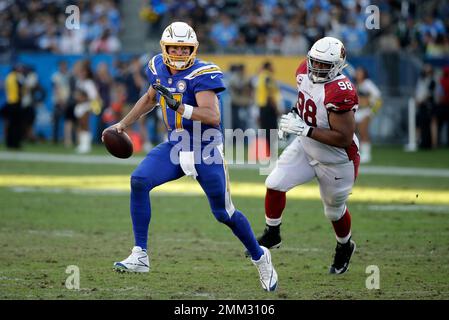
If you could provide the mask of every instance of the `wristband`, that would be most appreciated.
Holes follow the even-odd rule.
[[[312,134],[313,128],[314,127],[309,127],[309,129],[306,136],[310,138]]]
[[[193,111],[193,106],[186,104],[184,104],[184,111],[182,115],[183,118],[187,119],[191,119],[191,118]]]

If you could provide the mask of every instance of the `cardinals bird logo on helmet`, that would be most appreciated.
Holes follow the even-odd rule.
[[[339,75],[346,66],[346,55],[343,43],[338,39],[331,37],[325,37],[315,42],[308,53],[307,57],[308,75],[310,79],[315,83],[321,83],[329,81]]]

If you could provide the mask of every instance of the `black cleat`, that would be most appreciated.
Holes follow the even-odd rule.
[[[281,243],[280,229],[280,225],[276,226],[272,226],[266,225],[266,226],[263,233],[260,237],[256,238],[260,246],[263,246],[269,249],[275,248],[279,248],[282,242]],[[248,250],[245,250],[245,256],[248,257],[250,256]]]
[[[346,272],[349,268],[349,264],[352,254],[355,252],[356,246],[355,242],[350,239],[346,244],[342,244],[337,242],[337,245],[335,251],[334,260],[329,270],[329,274],[342,274]]]
[[[272,226],[266,225],[266,226],[262,235],[262,236],[258,237],[257,240],[260,246],[263,246],[269,249],[275,248],[279,248],[282,242],[281,240],[280,229],[280,225],[276,226]]]

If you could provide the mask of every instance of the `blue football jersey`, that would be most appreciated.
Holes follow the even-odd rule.
[[[188,104],[194,107],[198,107],[195,96],[197,92],[210,90],[215,92],[218,95],[225,90],[225,86],[223,82],[223,74],[219,67],[213,64],[196,59],[193,65],[187,69],[179,71],[177,74],[173,75],[169,72],[168,68],[163,62],[162,54],[158,54],[151,59],[146,68],[146,72],[148,79],[150,85],[158,83],[168,88],[172,93],[174,98],[185,104]],[[169,134],[169,141],[174,142],[179,139],[171,139],[172,133],[187,130],[191,137],[193,137],[193,120],[183,118],[180,113],[174,111],[165,104],[164,98],[158,94],[157,98],[161,107],[164,122]],[[220,126],[215,127],[205,124],[201,124],[201,137],[204,131],[213,128],[219,133],[219,138],[222,139],[221,130]]]

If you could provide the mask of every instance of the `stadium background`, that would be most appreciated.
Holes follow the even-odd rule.
[[[343,40],[347,49],[350,68],[364,67],[371,78],[381,90],[384,104],[371,126],[372,138],[377,143],[407,143],[407,110],[409,98],[413,96],[420,71],[425,63],[433,64],[437,79],[448,62],[447,22],[444,18],[449,10],[447,1],[332,1],[190,1],[180,4],[175,1],[132,1],[125,4],[121,1],[4,1],[2,3],[2,34],[0,38],[0,78],[2,84],[13,63],[22,63],[35,69],[41,84],[46,92],[44,108],[36,108],[37,116],[35,127],[38,134],[48,140],[51,135],[51,116],[53,109],[51,75],[56,71],[58,60],[67,60],[71,68],[76,60],[87,57],[91,60],[94,72],[99,62],[106,62],[113,78],[117,75],[117,61],[127,61],[132,57],[139,56],[143,67],[150,56],[159,52],[159,40],[162,29],[172,20],[182,19],[191,24],[197,31],[200,44],[199,56],[217,62],[227,73],[232,63],[240,62],[248,66],[247,71],[249,76],[256,77],[262,61],[271,60],[275,65],[275,75],[285,93],[283,103],[287,108],[292,102],[290,93],[294,90],[294,71],[315,39],[323,35],[335,35]],[[80,10],[80,29],[69,31],[64,24],[69,15],[65,10],[69,4],[77,4]],[[380,13],[380,28],[368,30],[365,25],[371,13],[364,11],[368,5],[377,5]],[[109,47],[97,48],[96,44],[104,32],[108,32],[114,44]],[[0,90],[0,106],[5,100],[4,90]],[[224,118],[225,127],[230,127],[229,118]]]
[[[167,1],[151,0],[141,1],[99,0],[95,1],[1,0],[0,7],[0,107],[5,103],[4,81],[11,68],[21,64],[34,69],[46,94],[43,102],[36,105],[36,118],[33,129],[39,141],[25,142],[22,153],[8,152],[4,146],[4,121],[0,117],[0,223],[2,252],[0,262],[1,298],[105,298],[208,299],[212,298],[265,299],[249,267],[237,267],[246,280],[235,287],[224,288],[214,280],[217,268],[225,281],[233,283],[236,265],[242,262],[240,250],[213,221],[199,190],[185,180],[162,189],[154,202],[161,215],[150,229],[155,232],[155,272],[148,284],[109,274],[110,261],[123,255],[130,245],[130,223],[127,211],[128,174],[144,153],[140,152],[129,161],[119,163],[108,155],[98,140],[98,115],[90,115],[91,130],[97,134],[97,143],[90,156],[77,156],[74,149],[52,144],[52,114],[54,110],[51,77],[61,60],[67,61],[70,69],[80,59],[90,59],[94,71],[100,63],[105,63],[114,82],[126,81],[128,67],[135,58],[143,68],[150,57],[159,52],[159,38],[164,27],[174,20],[182,20],[192,24],[200,40],[199,57],[222,66],[227,82],[231,65],[244,64],[253,82],[263,61],[272,61],[282,94],[282,107],[287,108],[295,101],[294,72],[313,41],[323,35],[333,35],[342,39],[346,46],[349,64],[348,75],[357,67],[364,67],[382,92],[382,107],[373,119],[370,130],[374,146],[372,164],[363,166],[352,199],[361,247],[352,271],[355,276],[331,281],[320,277],[331,253],[329,234],[314,184],[292,193],[285,220],[286,249],[273,254],[284,276],[284,288],[274,297],[281,299],[392,299],[449,298],[448,268],[449,262],[447,218],[449,210],[449,156],[447,135],[448,125],[444,125],[439,146],[433,150],[417,150],[413,153],[404,152],[404,146],[409,145],[409,109],[423,65],[433,65],[436,79],[440,79],[443,67],[449,65],[449,1],[280,0],[246,1],[223,0]],[[263,227],[263,178],[256,171],[233,169],[231,174],[235,202],[246,211],[257,234]],[[76,263],[83,270],[94,267],[83,279],[79,293],[64,288],[65,266]],[[369,291],[365,287],[365,266],[379,263],[383,275],[382,290]],[[80,30],[68,31],[64,23],[69,15],[64,10],[74,3],[80,8]],[[376,5],[380,11],[380,29],[366,29],[367,5]],[[232,127],[228,93],[224,95],[223,121],[226,128]],[[200,211],[181,214],[186,199]],[[149,134],[157,134],[157,121],[147,125]],[[189,264],[201,272],[201,282],[188,269]],[[222,265],[217,251],[222,248],[228,261]],[[102,249],[98,261],[86,256],[95,254]],[[198,215],[207,218],[195,225]],[[187,228],[183,222],[187,217],[191,222]],[[118,249],[117,240],[127,244]],[[205,251],[195,251],[199,243]],[[107,46],[99,42],[108,38]],[[304,244],[314,242],[311,248]]]

